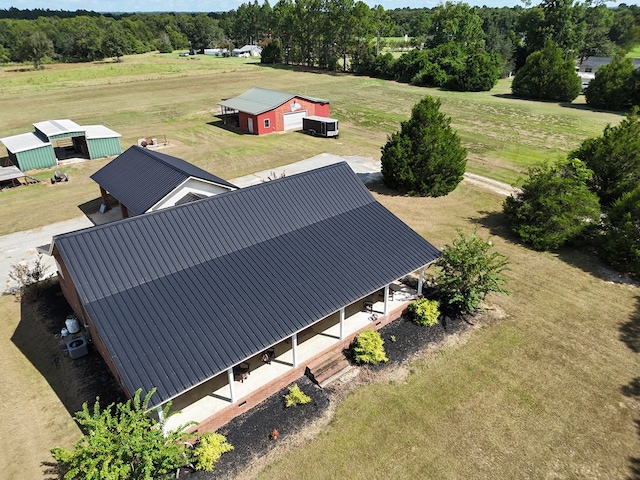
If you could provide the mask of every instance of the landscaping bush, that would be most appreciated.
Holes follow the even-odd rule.
[[[439,302],[435,300],[431,300],[424,298],[420,298],[409,304],[408,310],[411,315],[411,318],[414,323],[424,326],[432,326],[437,324],[440,313],[439,308]]]
[[[284,394],[285,404],[286,407],[290,407],[309,403],[311,401],[311,397],[305,394],[296,383],[289,387],[289,393],[285,395]]]
[[[353,349],[355,361],[358,363],[369,363],[374,364],[387,362],[388,360],[383,346],[384,342],[378,332],[373,330],[365,330],[357,336]]]
[[[202,470],[210,472],[214,470],[216,462],[219,460],[223,453],[229,452],[235,448],[229,443],[224,435],[217,433],[206,432],[200,439],[193,452],[196,470]]]

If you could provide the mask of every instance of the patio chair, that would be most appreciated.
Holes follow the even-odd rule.
[[[241,363],[233,367],[234,380],[239,381],[243,383],[246,378],[250,375],[250,364],[247,362],[241,362]]]
[[[270,364],[271,364],[271,362],[275,357],[275,349],[271,348],[263,352],[261,359],[263,363]]]

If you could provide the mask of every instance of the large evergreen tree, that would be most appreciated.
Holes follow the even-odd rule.
[[[552,165],[546,165],[530,168],[528,177],[520,193],[506,198],[503,206],[503,210],[512,231],[525,243],[538,250],[556,249],[577,236],[589,225],[599,220],[599,206],[597,196],[586,186],[593,173],[582,162],[576,159],[562,161]]]
[[[624,194],[633,190],[640,184],[640,120],[638,116],[638,110],[634,109],[619,125],[606,127],[601,137],[586,139],[578,149],[570,153],[569,157],[582,160],[593,173],[593,177],[589,183],[590,188],[600,199],[601,205],[606,208],[610,206]]]
[[[440,112],[440,101],[428,96],[413,107],[411,118],[401,124],[401,130],[393,134],[382,149],[382,172],[384,183],[391,188],[413,195],[430,196],[443,196],[453,191],[463,178],[466,167],[467,150],[461,146],[460,138],[450,125],[450,119]]]
[[[570,102],[580,94],[581,88],[581,80],[575,71],[575,67],[571,58],[565,59],[562,50],[551,41],[547,41],[543,50],[535,52],[528,56],[525,65],[519,69],[512,83],[512,92],[515,96],[529,99],[550,100],[566,102]]]
[[[615,267],[625,273],[630,273],[636,276],[640,276],[640,185],[618,199],[608,213],[605,225],[605,233],[603,245],[604,257]]]
[[[605,65],[598,69],[593,80],[591,80],[585,94],[586,100],[589,105],[593,107],[611,110],[622,110],[630,108],[634,92],[635,83],[633,61],[622,54],[615,57],[609,64]]]

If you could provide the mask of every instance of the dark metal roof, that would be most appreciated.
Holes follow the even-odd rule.
[[[437,259],[439,251],[375,200],[347,163],[341,163],[234,191],[192,203],[54,237],[54,241],[70,273],[82,301],[129,391],[158,387],[151,406],[159,405],[395,280]]]
[[[90,177],[126,207],[135,216],[146,212],[188,178],[193,177],[204,180],[229,189],[237,189],[236,186],[181,159],[137,146],[132,146]]]

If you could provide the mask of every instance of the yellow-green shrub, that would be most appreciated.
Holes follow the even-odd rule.
[[[409,304],[408,310],[411,315],[411,318],[414,323],[425,326],[432,326],[436,324],[440,315],[439,306],[439,302],[435,300],[431,300],[424,298],[420,298]]]
[[[388,361],[385,351],[383,346],[384,342],[379,333],[374,330],[365,330],[356,337],[355,344],[353,348],[355,361],[358,363],[370,363],[375,364]]]
[[[297,383],[289,387],[289,394],[284,395],[285,403],[286,407],[296,406],[296,405],[309,403],[311,401],[311,397],[305,394],[300,388]]]
[[[224,435],[217,433],[206,432],[200,439],[194,450],[193,454],[195,458],[195,466],[196,470],[213,471],[216,463],[220,458],[222,454],[230,451],[235,448],[229,443]]]

